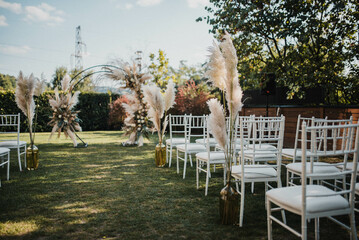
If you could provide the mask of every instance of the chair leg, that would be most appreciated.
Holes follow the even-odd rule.
[[[356,224],[355,223],[355,213],[354,211],[349,215],[350,219],[350,228],[351,226],[350,238],[353,240],[357,240]]]
[[[17,148],[18,162],[20,171],[22,171],[21,161],[20,148],[19,147]],[[26,154],[25,155],[26,157]]]
[[[210,164],[208,160],[207,165],[206,180],[205,192],[205,196],[207,196],[208,192],[209,179],[210,169]]]
[[[172,158],[173,150],[172,143],[170,146],[170,152],[169,163],[169,167],[171,167]]]
[[[26,154],[26,150],[27,148],[25,144],[24,149],[24,165],[26,169],[27,167]]]
[[[176,152],[177,154],[177,158],[176,156],[177,164],[177,174],[179,174],[179,153],[178,148]]]
[[[320,235],[319,232],[320,225],[319,218],[315,218],[315,239],[318,240],[320,239]]]
[[[190,161],[190,166],[193,167],[192,161],[192,157],[190,153],[189,155]]]
[[[197,157],[196,159],[196,184],[198,190],[199,188],[199,161]]]
[[[301,236],[302,240],[307,240],[307,220],[302,214],[301,219]]]
[[[8,153],[8,155],[6,156],[8,156],[7,171],[7,180],[9,180],[10,168],[10,153]]]
[[[241,196],[240,209],[240,213],[239,226],[241,227],[243,226],[244,208],[245,192],[245,183],[243,182],[241,182]]]
[[[251,185],[251,192],[254,193],[254,182],[252,182]]]
[[[268,240],[272,240],[272,220],[270,219],[271,213],[271,202],[267,199],[266,198],[266,202],[267,216],[267,226],[268,236]]]
[[[183,179],[185,179],[186,172],[187,158],[188,157],[186,151],[185,154],[184,162],[183,173]]]

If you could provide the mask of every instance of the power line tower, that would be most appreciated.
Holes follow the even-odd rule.
[[[85,46],[86,48],[86,45],[83,41],[82,43],[81,32],[81,27],[79,26],[77,27],[76,28],[76,36],[75,53],[75,68],[78,70],[82,70],[83,68],[83,50],[82,46]]]

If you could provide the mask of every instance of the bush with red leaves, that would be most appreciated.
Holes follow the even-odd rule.
[[[126,96],[123,95],[110,104],[109,118],[108,123],[110,129],[114,129],[118,130],[121,129],[124,123],[124,120],[126,117],[127,116],[125,110],[122,106],[122,103],[128,103],[128,100]]]
[[[187,114],[198,115],[209,114],[209,110],[206,103],[208,99],[213,98],[213,97],[208,90],[206,85],[199,85],[201,84],[196,85],[195,81],[189,80],[183,85],[178,87],[178,90],[176,95],[174,108],[170,112],[173,114]]]

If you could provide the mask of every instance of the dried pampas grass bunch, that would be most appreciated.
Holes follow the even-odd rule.
[[[142,86],[152,77],[148,74],[142,73],[137,69],[137,65],[134,63],[131,65],[127,63],[120,60],[113,61],[113,67],[105,67],[106,72],[107,70],[106,76],[111,79],[117,81],[121,81],[123,84],[123,88],[129,89],[132,91],[129,93],[125,93],[125,95],[129,101],[128,103],[123,103],[122,105],[126,111],[127,117],[125,118],[123,130],[125,131],[125,135],[129,135],[129,140],[123,145],[133,145],[137,144],[139,146],[143,146],[143,136],[148,137],[148,132],[147,109],[146,104],[143,99],[145,97],[142,93]]]
[[[15,99],[17,105],[27,118],[28,125],[30,137],[31,147],[34,147],[35,131],[34,125],[36,125],[36,118],[34,123],[34,118],[36,114],[35,110],[36,108],[35,102],[34,100],[34,96],[38,96],[42,94],[43,90],[42,83],[36,78],[32,74],[28,77],[24,76],[22,72],[20,71],[19,75],[16,82]]]
[[[80,120],[77,115],[78,115],[79,111],[73,111],[74,106],[78,103],[78,97],[80,93],[79,90],[72,94],[73,85],[70,81],[71,79],[69,75],[65,75],[61,82],[63,93],[59,93],[57,86],[54,91],[54,97],[49,96],[49,103],[53,111],[53,114],[50,121],[48,125],[52,126],[52,130],[49,139],[57,132],[59,138],[62,131],[66,137],[70,137],[75,147],[77,146],[76,136],[75,131],[82,131],[80,124],[79,125]]]
[[[209,81],[224,92],[229,114],[229,124],[227,125],[225,121],[225,112],[224,108],[217,99],[210,99],[207,103],[211,112],[208,122],[210,130],[217,141],[225,150],[227,174],[227,182],[230,182],[232,160],[234,156],[234,125],[238,113],[243,106],[242,101],[243,92],[239,84],[237,68],[238,61],[235,48],[234,48],[233,43],[229,34],[226,31],[219,46],[214,42],[212,47],[209,49],[210,53],[210,57],[206,74],[209,78]]]
[[[160,88],[154,84],[147,85],[143,87],[143,93],[145,102],[149,105],[148,116],[150,120],[151,120],[154,126],[154,130],[157,131],[159,139],[159,145],[162,145],[166,127],[167,127],[168,121],[167,111],[173,107],[175,98],[175,86],[172,80],[170,80],[167,85],[167,88],[163,96]]]

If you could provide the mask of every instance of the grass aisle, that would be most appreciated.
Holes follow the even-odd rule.
[[[154,162],[155,137],[150,142],[146,141],[144,147],[123,147],[120,143],[126,140],[119,132],[105,131],[107,132],[84,132],[79,135],[89,144],[88,148],[73,148],[69,139],[59,138],[48,142],[48,133],[38,133],[35,140],[40,151],[40,165],[38,170],[19,172],[15,153],[12,154],[10,181],[5,180],[5,168],[0,170],[2,185],[0,189],[0,239],[172,239],[266,239],[267,231],[263,186],[257,184],[255,194],[246,194],[244,227],[220,225],[218,207],[218,194],[224,183],[219,169],[211,180],[208,197],[204,197],[204,173],[200,179],[201,188],[197,191],[195,180],[195,168],[188,168],[187,176],[184,181],[181,175],[177,175],[175,167],[156,168]],[[349,235],[337,225],[323,219],[321,223],[321,239],[349,239]],[[296,239],[293,235],[274,224],[274,239]],[[299,227],[300,219],[292,217],[294,225]],[[312,226],[309,230],[312,237]],[[25,140],[27,135],[22,136]]]

